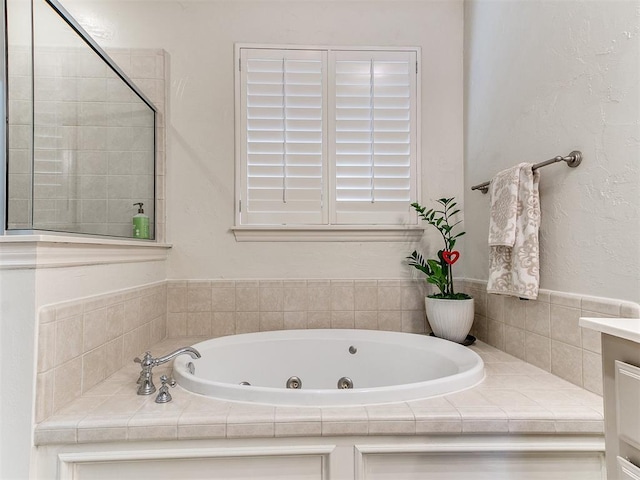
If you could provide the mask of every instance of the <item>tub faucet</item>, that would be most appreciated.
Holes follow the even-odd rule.
[[[183,347],[162,357],[157,358],[153,358],[150,351],[147,351],[142,358],[136,357],[133,361],[141,364],[142,369],[137,382],[138,386],[137,395],[149,395],[155,392],[156,388],[153,382],[152,368],[165,363],[182,354],[188,354],[194,359],[202,357],[201,355],[197,350],[192,347]]]

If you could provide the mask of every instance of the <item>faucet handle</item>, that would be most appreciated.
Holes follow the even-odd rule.
[[[139,363],[144,366],[147,365],[151,364],[153,359],[150,351],[146,351],[142,358],[138,357],[134,358],[133,362],[138,363]]]
[[[148,395],[156,391],[156,387],[153,385],[152,374],[151,370],[154,365],[154,360],[149,351],[146,351],[142,358],[136,357],[133,361],[141,365],[141,370],[136,383],[139,386],[137,391],[138,395]]]
[[[161,374],[160,380],[162,384],[162,386],[165,386],[167,384],[172,387],[175,387],[176,383],[177,384],[174,378],[172,377],[167,377],[167,375],[163,374],[162,376]]]
[[[167,375],[163,375],[159,378],[162,384],[159,389],[158,394],[155,400],[156,403],[167,403],[171,401],[172,397],[169,391],[169,387],[175,387],[176,381],[172,378],[168,378]]]

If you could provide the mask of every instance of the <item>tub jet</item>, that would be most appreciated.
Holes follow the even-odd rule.
[[[338,381],[337,385],[338,389],[352,389],[353,387],[353,381],[348,377],[341,377]]]
[[[287,380],[286,384],[286,388],[291,389],[300,389],[302,385],[302,382],[299,377],[295,376],[292,376]]]

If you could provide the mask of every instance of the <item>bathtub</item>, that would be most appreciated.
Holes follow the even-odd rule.
[[[225,400],[275,405],[325,406],[362,405],[401,402],[450,393],[472,387],[484,379],[484,365],[482,359],[472,350],[455,343],[429,336],[394,332],[362,330],[326,329],[322,330],[289,330],[242,334],[212,339],[193,345],[203,356],[199,359],[192,359],[184,355],[174,360],[173,375],[180,386],[192,392]]]

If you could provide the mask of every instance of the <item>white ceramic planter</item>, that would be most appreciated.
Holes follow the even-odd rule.
[[[474,318],[474,299],[459,300],[455,300],[425,297],[425,306],[427,319],[434,334],[438,337],[459,343],[462,343],[466,338],[471,328]]]

